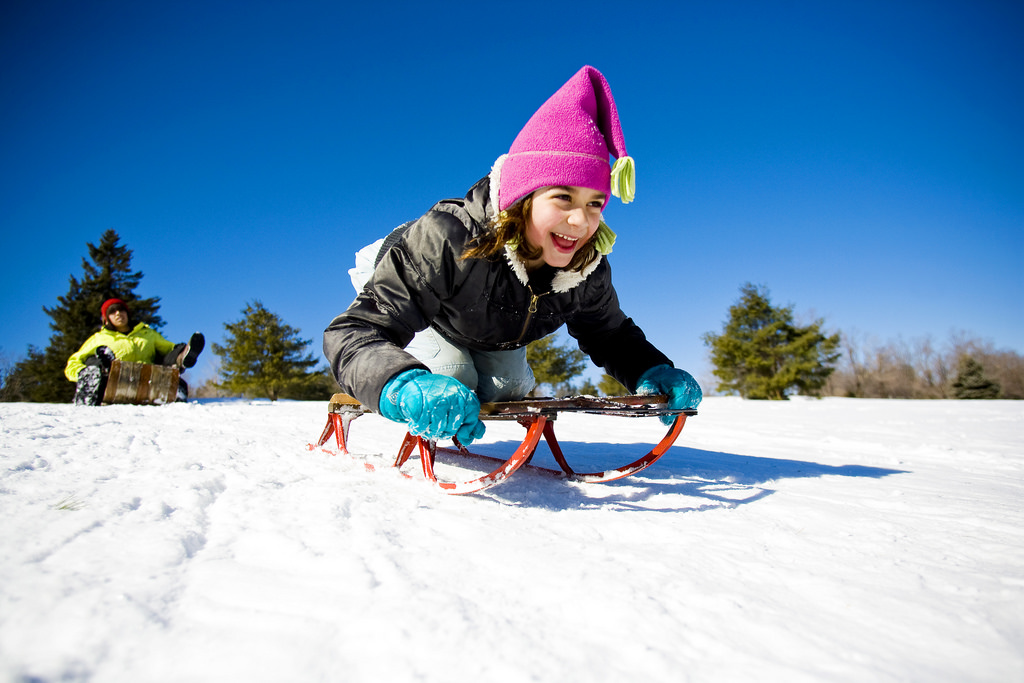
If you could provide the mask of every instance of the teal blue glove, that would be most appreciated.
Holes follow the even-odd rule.
[[[702,391],[698,383],[688,372],[666,365],[658,365],[647,370],[638,381],[636,393],[642,395],[666,394],[669,398],[668,403],[668,408],[678,410],[696,408],[702,400]],[[660,420],[667,425],[671,425],[676,417],[669,415],[661,415]]]
[[[419,369],[411,369],[398,374],[384,386],[379,404],[382,415],[393,421],[406,423],[411,434],[435,440],[449,439],[455,436],[466,447],[484,434],[485,426],[479,419],[480,403],[476,395],[458,380]]]

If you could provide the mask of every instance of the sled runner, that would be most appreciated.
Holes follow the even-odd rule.
[[[663,395],[648,396],[593,397],[585,396],[556,399],[543,399],[488,403],[481,405],[480,419],[517,421],[527,429],[527,434],[512,456],[505,460],[474,454],[453,438],[455,448],[438,447],[436,441],[406,433],[393,465],[400,469],[417,450],[425,478],[447,493],[454,494],[474,493],[502,482],[523,466],[585,483],[601,483],[613,481],[639,472],[655,462],[670,448],[681,432],[688,416],[696,415],[696,410],[672,410],[667,407],[667,397]],[[675,415],[675,421],[660,442],[646,454],[631,463],[606,471],[582,473],[575,471],[568,463],[554,434],[554,423],[559,413],[574,412],[632,417]],[[309,449],[321,447],[334,435],[340,453],[348,454],[347,441],[352,420],[371,411],[349,395],[338,393],[329,402],[327,423],[316,445],[310,444]],[[478,478],[461,482],[440,481],[433,470],[438,452],[470,457],[499,464],[494,470]],[[527,465],[543,436],[561,471]]]
[[[111,364],[102,401],[107,404],[163,404],[172,403],[176,400],[179,381],[179,372],[177,367],[114,360]]]

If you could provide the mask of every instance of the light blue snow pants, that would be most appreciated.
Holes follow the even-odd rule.
[[[475,392],[481,402],[518,400],[526,396],[536,385],[534,374],[527,361],[526,348],[502,351],[480,351],[465,348],[456,344],[430,327],[416,334],[405,350],[435,373],[453,377]],[[379,240],[357,252],[355,266],[348,271],[357,294],[361,291],[373,272],[377,255],[384,240]]]

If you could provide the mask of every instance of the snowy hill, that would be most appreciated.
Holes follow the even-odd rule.
[[[389,470],[370,473],[356,460],[305,448],[323,428],[326,403],[208,402],[155,407],[0,404],[0,681],[748,681],[1024,681],[1024,402],[917,402],[830,399],[767,403],[710,397],[665,458],[637,477],[605,485],[578,485],[528,472],[476,496],[450,497]],[[665,432],[656,420],[579,415],[559,418],[557,429],[570,462],[623,464]],[[379,465],[394,457],[403,430],[374,415],[355,421],[350,447]],[[490,424],[481,451],[506,453],[522,431],[516,424]]]

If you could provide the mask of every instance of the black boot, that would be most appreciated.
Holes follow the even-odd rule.
[[[180,366],[184,368],[190,368],[194,366],[198,357],[205,345],[205,339],[201,332],[196,332],[191,336],[190,340],[186,346],[180,361]]]
[[[188,398],[189,390],[188,386],[185,380],[179,377],[179,380],[177,389],[177,393],[175,402],[187,402]]]

